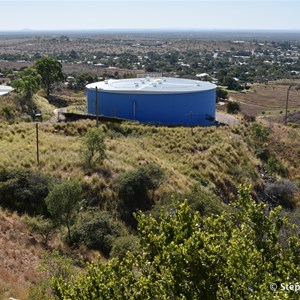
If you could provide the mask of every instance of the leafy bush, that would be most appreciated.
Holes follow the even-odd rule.
[[[114,240],[113,246],[110,253],[110,257],[112,257],[122,259],[126,256],[127,251],[133,252],[137,252],[139,250],[138,241],[138,237],[133,235],[126,235],[128,236],[123,236],[119,237]]]
[[[151,206],[154,202],[154,195],[155,191],[159,186],[162,182],[163,178],[163,171],[158,165],[154,164],[149,164],[140,166],[134,170],[129,171],[119,176],[117,179],[115,186],[116,190],[121,201],[120,211],[122,219],[134,227],[136,226],[136,221],[133,216],[133,212],[140,210],[146,210],[151,208]]]
[[[53,223],[50,219],[43,218],[42,216],[36,216],[38,217],[29,218],[29,221],[28,219],[27,223],[31,229],[33,231],[40,235],[42,237],[44,245],[47,247],[48,245],[48,241],[50,237],[54,232],[54,229],[55,227]]]
[[[163,178],[163,171],[158,165],[154,164],[149,164],[140,166],[134,170],[126,172],[119,177],[116,182],[116,187],[119,197],[125,201],[128,206],[135,206],[141,208],[144,206],[148,207],[150,203],[154,200],[154,193],[161,183]],[[148,195],[148,191],[151,191],[151,196]]]
[[[220,199],[216,197],[213,193],[209,193],[209,191],[205,189],[198,186],[197,186],[193,188],[193,190],[183,198],[188,199],[189,204],[194,211],[198,211],[202,215],[206,215],[217,214],[221,213],[224,208],[224,206]]]
[[[113,259],[108,262],[87,264],[85,271],[70,283],[66,280],[54,278],[53,283],[53,291],[57,299],[87,299],[91,300],[102,299],[278,299],[298,299],[294,292],[280,289],[274,290],[270,289],[270,282],[280,284],[288,279],[292,282],[296,282],[299,275],[299,240],[297,235],[291,235],[286,246],[281,245],[280,233],[286,223],[281,216],[281,211],[278,207],[270,211],[265,203],[256,203],[250,196],[249,189],[241,188],[239,192],[239,198],[233,205],[232,211],[223,213],[217,216],[203,218],[197,213],[192,212],[186,202],[177,204],[177,208],[173,214],[162,210],[159,220],[142,214],[138,218],[141,251],[136,253],[128,253],[124,259]]]
[[[88,212],[82,213],[76,225],[72,229],[73,233],[72,237],[72,241],[77,244],[82,243],[89,248],[101,251],[104,255],[108,256],[112,248],[113,243],[116,238],[120,236],[121,232],[121,226],[117,222],[108,212],[102,211],[96,212]]]
[[[106,156],[105,153],[106,147],[104,142],[105,136],[104,132],[102,128],[91,128],[86,134],[83,140],[81,152],[86,167],[91,167],[95,165],[97,163],[102,163]]]
[[[270,200],[283,206],[283,207],[291,209],[291,208],[295,208],[296,204],[294,201],[294,193],[298,190],[297,188],[290,180],[286,179],[283,179],[276,182],[267,185],[265,189],[265,193],[269,199]]]
[[[16,211],[19,213],[26,213],[30,215],[49,215],[46,205],[44,200],[48,194],[51,180],[46,176],[39,173],[21,170],[14,170],[0,169],[0,206],[12,210]]]
[[[253,142],[256,144],[260,144],[268,142],[270,132],[268,128],[259,123],[255,122],[251,124],[250,131],[250,137],[252,138],[252,142]]]
[[[287,173],[287,168],[283,165],[281,161],[280,161],[276,158],[271,156],[271,157],[268,158],[266,167],[268,174],[272,175],[272,174],[276,173],[280,175],[286,175]]]
[[[226,105],[226,110],[227,112],[232,114],[236,113],[240,111],[240,104],[238,102],[228,101]]]

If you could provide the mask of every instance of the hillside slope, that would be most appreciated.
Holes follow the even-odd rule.
[[[30,232],[26,224],[22,221],[20,217],[14,213],[10,213],[0,210],[0,292],[0,299],[2,300],[12,297],[19,299],[27,299],[29,286],[37,281],[39,277],[39,275],[36,269],[42,254],[45,250],[40,246],[38,237]]]

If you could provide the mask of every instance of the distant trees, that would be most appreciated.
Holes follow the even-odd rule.
[[[34,68],[25,68],[25,69],[19,72],[19,76],[17,79],[13,80],[11,84],[14,89],[19,93],[25,94],[28,97],[35,93],[39,90],[41,82],[41,77]]]
[[[35,63],[34,67],[40,75],[43,86],[46,88],[47,97],[48,99],[53,87],[54,84],[61,81],[64,77],[62,71],[62,66],[60,62],[52,58],[46,56],[40,59]]]
[[[20,71],[17,78],[12,81],[12,85],[17,92],[29,96],[34,93],[38,91],[42,84],[46,89],[47,96],[48,98],[53,88],[54,84],[60,81],[64,78],[62,71],[62,66],[60,62],[52,58],[48,57],[44,57],[36,61],[36,62],[32,68],[26,68]]]
[[[239,82],[234,78],[229,76],[226,76],[223,80],[222,85],[227,86],[228,89],[230,90],[234,90],[238,91],[243,90],[243,86],[241,86]]]
[[[218,103],[221,99],[222,100],[228,99],[228,91],[222,88],[218,87],[216,89],[216,99]]]

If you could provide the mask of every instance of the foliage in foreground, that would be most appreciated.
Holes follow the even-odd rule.
[[[176,210],[163,211],[158,220],[143,214],[138,215],[140,243],[141,251],[133,254],[128,252],[123,260],[113,259],[106,264],[100,263],[88,264],[84,273],[70,280],[53,278],[53,289],[56,299],[170,299],[297,299],[297,292],[281,290],[280,283],[295,284],[299,278],[299,237],[291,236],[282,244],[280,240],[280,232],[282,228],[288,225],[285,219],[281,217],[280,208],[269,210],[264,203],[254,203],[247,188],[241,188],[239,192],[239,198],[234,204],[234,208],[231,212],[202,218],[199,213],[192,213],[186,201],[178,205]],[[275,292],[270,289],[270,283],[276,283],[279,288]]]

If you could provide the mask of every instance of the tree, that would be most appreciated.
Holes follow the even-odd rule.
[[[72,241],[71,236],[71,225],[73,224],[76,214],[75,214],[79,206],[79,203],[81,199],[81,186],[79,182],[75,180],[67,180],[59,184],[55,185],[48,195],[45,200],[47,207],[53,221],[57,225],[66,225],[68,232],[68,238],[70,245]]]
[[[216,91],[216,95],[217,101],[218,103],[221,99],[222,100],[228,99],[228,92],[224,89],[219,87],[217,87]]]
[[[159,187],[162,181],[163,177],[163,171],[158,165],[154,164],[148,164],[140,166],[134,170],[129,171],[123,174],[117,179],[116,186],[118,193],[119,197],[124,200],[129,204],[133,204],[133,206],[139,207],[138,202],[142,202],[142,199],[148,198],[147,195],[148,191],[151,191],[151,195],[147,201],[153,202],[154,198],[154,194],[155,190]]]
[[[238,113],[236,112],[240,111],[240,104],[238,102],[228,101],[226,107],[227,112],[230,113]]]
[[[41,81],[41,77],[34,68],[27,68],[20,72],[19,77],[20,78],[18,78],[12,81],[11,86],[19,93],[25,94],[27,98],[28,97],[33,96],[31,95],[35,93],[39,90]]]
[[[226,87],[230,90],[234,90],[239,91],[243,89],[243,88],[237,80],[237,79],[234,78],[230,76],[226,76],[223,80],[223,85],[228,86]]]
[[[105,136],[105,135],[102,128],[93,128],[88,131],[85,136],[82,142],[81,154],[83,157],[84,162],[87,167],[91,167],[95,165],[97,163],[102,163],[106,156],[105,153],[106,147],[104,142]]]
[[[76,224],[72,229],[73,233],[72,239],[73,243],[82,243],[89,248],[101,251],[104,255],[108,256],[112,247],[113,242],[116,238],[120,236],[121,227],[112,216],[108,212],[102,211],[86,211],[88,212],[81,213]]]
[[[52,221],[43,217],[44,216],[39,216],[31,218],[30,218],[27,223],[31,229],[42,237],[44,245],[47,247],[48,247],[48,243],[49,239],[54,232],[54,229],[55,227]]]
[[[148,210],[154,202],[154,196],[155,190],[159,187],[162,182],[163,178],[163,171],[158,165],[154,164],[148,164],[140,166],[133,170],[131,170],[122,174],[118,177],[115,185],[118,196],[120,200],[120,212],[123,220],[134,227],[137,225],[136,220],[132,214],[138,210]]]
[[[0,168],[0,207],[16,211],[21,214],[25,213],[31,215],[48,215],[47,206],[46,208],[45,199],[49,192],[49,188],[51,180],[52,179],[42,174],[30,171],[20,170],[12,170]]]
[[[286,239],[286,245],[281,244],[280,230],[289,223],[281,216],[281,211],[279,207],[269,211],[265,203],[257,203],[253,201],[248,188],[240,187],[238,200],[233,204],[233,208],[228,212],[203,218],[199,214],[191,211],[186,201],[177,205],[177,210],[163,211],[158,219],[142,214],[138,216],[138,227],[141,251],[133,253],[127,253],[124,259],[114,259],[107,263],[96,263],[88,264],[85,271],[70,283],[62,279],[53,278],[53,291],[58,299],[160,299],[294,299],[298,299],[297,293],[281,288],[281,283],[296,284],[299,274],[300,259],[299,254],[299,236],[292,235]],[[278,286],[277,290],[269,289],[273,287]]]
[[[39,74],[41,75],[42,83],[46,89],[47,97],[48,99],[53,87],[54,84],[60,81],[64,78],[62,71],[62,66],[60,62],[52,58],[46,56],[40,59],[36,62],[34,66]]]

